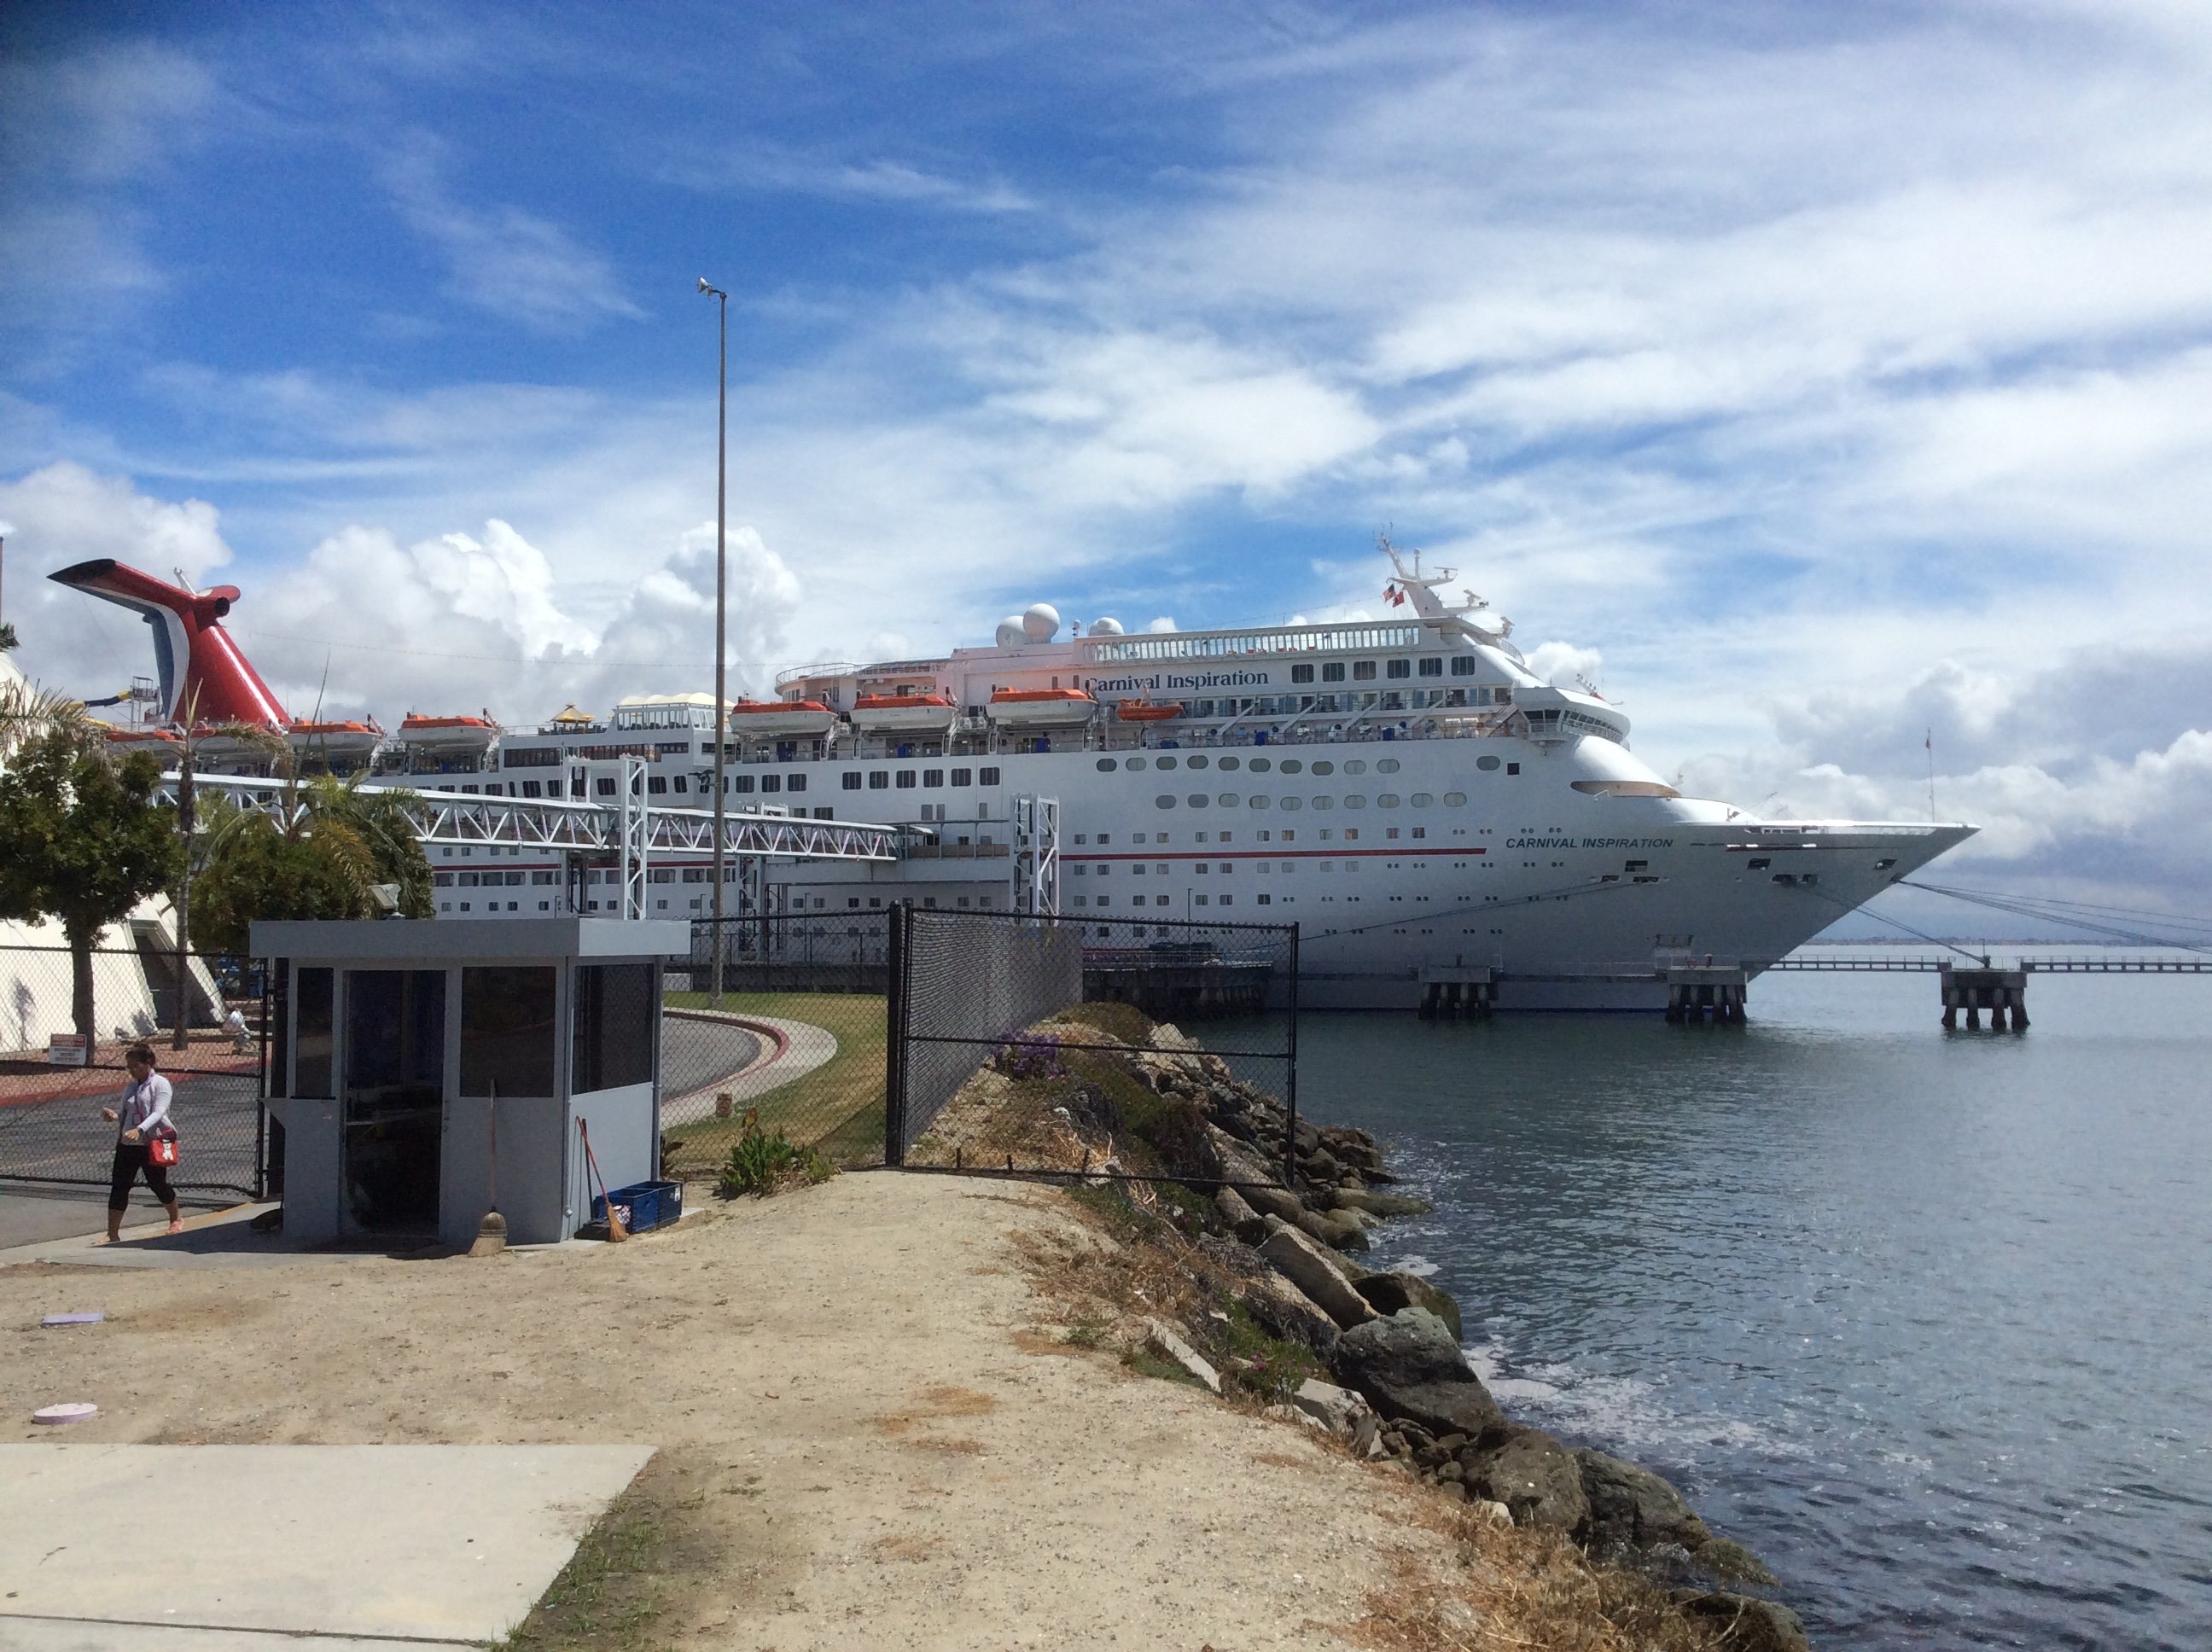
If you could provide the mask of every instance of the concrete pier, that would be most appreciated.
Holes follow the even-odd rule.
[[[1747,1020],[1747,975],[1742,967],[1706,964],[1671,966],[1667,969],[1668,998],[1665,1017],[1669,1023],[1711,1022],[1716,1023],[1741,1024]]]
[[[1492,970],[1486,967],[1452,966],[1424,968],[1420,972],[1421,996],[1419,1013],[1423,1019],[1488,1017],[1494,1006],[1497,989]]]
[[[1948,1030],[1958,1028],[1960,1013],[1963,1011],[1966,1030],[1980,1030],[1982,1011],[1989,1011],[1990,1030],[2003,1030],[2008,1013],[2013,1031],[2025,1031],[2029,1023],[2025,1006],[2026,969],[1955,966],[1947,963],[1941,967],[1942,1025]]]

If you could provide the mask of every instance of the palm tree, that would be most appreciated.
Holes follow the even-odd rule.
[[[56,692],[38,688],[8,668],[0,668],[0,768],[19,750],[56,730],[66,731],[74,739],[88,745],[94,744],[94,724],[81,702]]]

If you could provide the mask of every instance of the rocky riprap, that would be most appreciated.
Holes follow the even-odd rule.
[[[1116,1056],[1129,1074],[1188,1111],[1176,1134],[1192,1183],[1239,1183],[1218,1187],[1189,1254],[1212,1296],[1233,1299],[1268,1336],[1306,1350],[1334,1381],[1305,1380],[1281,1412],[1340,1436],[1357,1455],[1387,1462],[1495,1521],[1561,1532],[1597,1558],[1633,1565],[1671,1582],[1682,1611],[1711,1625],[1719,1643],[1747,1652],[1787,1652],[1808,1646],[1801,1624],[1785,1606],[1719,1585],[1770,1584],[1774,1580],[1747,1549],[1712,1532],[1674,1485],[1648,1469],[1510,1419],[1462,1355],[1460,1306],[1431,1281],[1405,1271],[1370,1271],[1354,1259],[1380,1221],[1429,1211],[1425,1200],[1389,1190],[1395,1180],[1368,1132],[1292,1120],[1277,1099],[1241,1080],[1170,1026]],[[1195,1356],[1179,1334],[1152,1340],[1188,1370]]]

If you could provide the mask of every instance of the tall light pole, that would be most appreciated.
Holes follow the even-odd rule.
[[[717,299],[720,315],[718,366],[718,459],[717,479],[714,783],[714,788],[712,919],[714,954],[711,969],[711,1005],[719,1010],[723,999],[725,933],[725,828],[728,729],[726,722],[726,292],[714,286],[702,276],[698,282],[699,293]]]

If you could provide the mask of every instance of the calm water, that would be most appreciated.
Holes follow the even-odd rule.
[[[2212,1648],[2212,979],[2037,978],[2025,1036],[1942,1033],[1933,977],[1791,975],[1754,984],[1749,1028],[1669,1027],[1656,1017],[1528,1017],[1463,1026],[1394,1017],[1310,1015],[1302,1028],[1302,1110],[1374,1130],[1436,1215],[1395,1224],[1379,1260],[1425,1266],[1466,1305],[1471,1350],[1518,1416],[1669,1473],[1715,1525],[1765,1558],[1825,1648]]]

